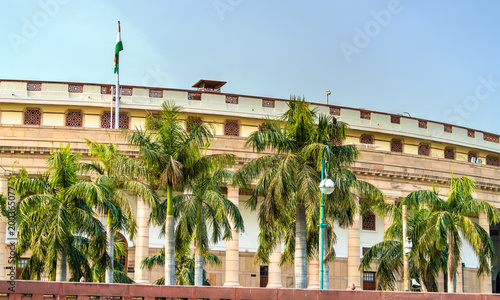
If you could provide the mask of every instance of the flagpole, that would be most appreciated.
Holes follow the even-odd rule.
[[[117,67],[116,80],[116,100],[115,119],[115,129],[118,129],[119,127],[119,106],[120,98],[119,79],[119,66]]]
[[[115,119],[115,129],[118,129],[119,127],[119,107],[120,97],[119,78],[119,51],[117,54],[116,52],[117,58],[116,64],[117,62],[116,69],[117,67],[116,74],[116,100]],[[118,21],[118,29],[119,33],[121,32],[120,27],[120,21]]]
[[[111,92],[110,109],[110,127],[108,128],[113,129],[113,100],[114,92],[113,88],[115,87],[111,86],[110,87]]]

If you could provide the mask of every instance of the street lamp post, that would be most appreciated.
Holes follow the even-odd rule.
[[[320,231],[320,247],[319,252],[320,274],[320,289],[323,289],[324,271],[324,228],[326,225],[324,222],[324,194],[331,194],[334,190],[335,186],[333,181],[328,178],[328,172],[330,161],[330,149],[328,145],[326,145],[322,153],[321,172],[321,181],[319,187],[321,192],[320,225],[319,223]],[[326,160],[324,159],[326,154]]]

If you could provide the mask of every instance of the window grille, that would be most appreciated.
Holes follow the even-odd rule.
[[[224,135],[229,136],[239,136],[239,125],[237,121],[226,121],[224,125]]]
[[[371,118],[371,112],[367,111],[361,111],[360,113],[360,117],[361,119],[365,119],[370,120]]]
[[[238,96],[232,96],[226,95],[226,103],[234,104],[238,104],[239,99]]]
[[[376,217],[374,214],[370,213],[367,213],[362,216],[362,229],[365,230],[370,230],[374,231],[376,230],[375,226],[376,222]]]
[[[41,118],[42,114],[40,110],[38,109],[26,109],[24,113],[23,124],[26,125],[41,125]]]
[[[201,100],[201,93],[197,92],[189,92],[188,95],[188,100]]]
[[[186,121],[186,127],[187,131],[191,131],[196,125],[202,125],[202,121],[201,118],[197,117],[189,116]]]
[[[488,155],[486,158],[486,163],[487,165],[496,166],[500,166],[500,159],[497,157],[492,156]]]
[[[76,110],[78,111],[68,111],[66,114],[65,119],[65,126],[74,127],[82,127],[83,125],[83,115],[82,111]]]
[[[332,107],[331,105],[330,110],[330,114],[336,115],[340,116],[341,112],[341,108],[336,107]]]
[[[149,97],[154,98],[163,98],[163,90],[154,90],[150,89],[149,92]]]
[[[275,107],[275,100],[269,99],[263,99],[262,102],[262,107],[273,108]]]
[[[127,113],[120,113],[119,116],[119,128],[122,129],[129,129],[129,117]],[[110,126],[110,112],[104,112],[101,116],[101,128],[109,128]],[[115,114],[113,114],[112,119],[113,123],[113,127],[114,129]]]
[[[427,156],[431,155],[430,154],[430,148],[428,144],[420,144],[418,147],[418,155]]]
[[[455,158],[455,154],[454,149],[450,148],[445,148],[444,151],[444,158],[446,159],[450,159],[454,160]]]
[[[360,138],[360,143],[365,144],[373,144],[373,140],[372,136],[368,135],[362,135]]]
[[[400,124],[401,116],[397,115],[391,115],[391,123],[398,124]]]
[[[73,93],[83,93],[83,85],[79,84],[71,84],[69,85],[68,86],[68,92]]]
[[[402,153],[403,151],[403,144],[401,140],[397,140],[393,139],[391,142],[391,152],[397,152]]]

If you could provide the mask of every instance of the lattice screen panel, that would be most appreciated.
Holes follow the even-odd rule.
[[[239,126],[238,122],[234,121],[226,121],[224,125],[224,135],[229,136],[238,136],[240,135],[239,130]]]
[[[360,138],[360,143],[365,144],[373,144],[373,137],[368,135],[362,135]]]
[[[189,92],[188,95],[188,100],[201,100],[201,93],[195,92]]]
[[[391,143],[391,152],[397,152],[402,153],[403,151],[403,144],[401,140],[392,140]]]
[[[82,111],[70,111],[66,113],[65,120],[65,126],[74,127],[82,127],[83,125],[83,115]]]
[[[418,155],[427,156],[431,155],[430,154],[430,148],[428,144],[420,144],[418,148]]]
[[[444,151],[444,158],[447,159],[455,159],[455,153],[454,149],[449,148],[445,148]]]
[[[376,217],[374,214],[370,213],[367,213],[362,216],[362,229],[365,230],[376,230]]]
[[[498,157],[490,156],[488,155],[486,158],[486,163],[487,165],[496,166],[500,166],[500,159]]]
[[[129,117],[127,113],[120,113],[119,116],[119,128],[122,129],[129,129]],[[110,126],[110,112],[104,112],[101,116],[101,128],[109,128]],[[114,113],[112,119],[113,125],[113,129],[114,127],[115,118],[115,114]]]
[[[38,109],[28,109],[24,112],[23,123],[25,125],[41,125],[41,111]]]
[[[396,124],[400,124],[401,116],[397,115],[391,115],[391,123]]]
[[[238,104],[239,98],[238,100],[238,96],[232,96],[226,95],[226,103],[234,104]]]
[[[360,113],[360,117],[361,119],[365,119],[370,120],[371,118],[371,112],[367,111],[361,111]]]
[[[196,125],[202,125],[202,121],[201,118],[197,117],[189,116],[186,121],[186,125],[187,131],[191,131]]]

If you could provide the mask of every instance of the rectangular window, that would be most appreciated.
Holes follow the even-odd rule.
[[[362,216],[362,229],[364,230],[368,230],[375,231],[376,229],[375,225],[376,223],[376,217],[375,215],[371,213],[367,213]]]
[[[364,272],[363,275],[363,290],[376,290],[375,272]]]

